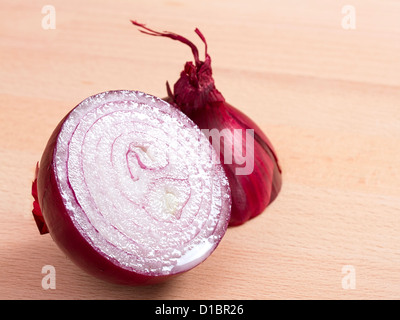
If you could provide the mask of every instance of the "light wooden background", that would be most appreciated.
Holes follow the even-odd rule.
[[[400,0],[306,0],[255,1],[223,0],[188,1],[178,0],[124,1],[87,0],[83,1],[42,1],[2,0],[0,14],[0,299],[7,299],[345,299],[400,298]],[[243,226],[229,229],[221,244],[212,256],[197,268],[163,285],[140,288],[111,285],[86,275],[66,258],[47,235],[40,237],[32,218],[30,189],[35,165],[54,127],[67,112],[87,96],[111,89],[137,89],[162,97],[166,96],[165,81],[175,82],[185,62],[191,59],[190,49],[174,41],[142,35],[130,24],[129,19],[137,19],[156,29],[174,31],[190,38],[202,48],[193,31],[198,26],[207,38],[213,62],[216,84],[229,102],[256,120],[275,145],[283,168],[283,190],[274,204],[262,215]],[[43,265],[53,265],[56,270],[56,290],[44,290],[41,285]],[[42,29],[42,6],[52,4],[56,10],[56,30]],[[342,29],[342,7],[350,3],[356,10],[356,30]],[[353,266],[356,289],[343,289],[343,268],[347,265]]]

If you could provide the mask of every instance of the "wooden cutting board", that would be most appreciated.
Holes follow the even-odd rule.
[[[107,1],[103,0],[71,1],[52,0],[49,8],[42,1],[3,0],[0,12],[0,299],[373,299],[400,299],[400,1],[352,0],[350,6],[340,0],[272,1],[207,0],[203,1]],[[35,166],[52,131],[63,116],[80,101],[93,94],[112,89],[136,89],[162,97],[166,96],[165,82],[175,83],[185,62],[192,59],[190,50],[177,42],[142,35],[130,23],[129,19],[136,19],[158,30],[170,30],[192,39],[203,53],[203,46],[193,31],[197,26],[207,38],[216,84],[227,100],[255,120],[275,145],[283,171],[283,189],[276,201],[261,215],[242,226],[230,229],[214,254],[200,266],[166,284],[140,288],[112,285],[90,277],[74,265],[56,246],[49,235],[40,236],[32,218],[30,189]],[[54,266],[56,288],[44,290],[42,282],[47,265]]]

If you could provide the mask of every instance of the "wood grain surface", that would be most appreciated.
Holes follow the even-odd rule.
[[[0,14],[0,299],[396,299],[400,298],[400,1],[390,0],[305,0],[256,1],[222,0],[188,1],[179,0],[115,1],[96,0],[43,1],[2,0]],[[134,89],[165,97],[165,81],[176,82],[185,61],[192,60],[190,49],[176,42],[142,35],[130,24],[129,19],[136,19],[156,29],[173,31],[191,39],[202,48],[193,30],[196,26],[207,36],[216,84],[227,100],[255,120],[270,138],[277,150],[283,170],[283,189],[276,201],[263,214],[240,227],[230,228],[220,245],[211,257],[195,269],[165,284],[147,287],[125,287],[106,283],[87,275],[73,264],[56,246],[49,235],[40,236],[32,218],[30,189],[35,166],[53,129],[65,114],[83,99],[93,94],[112,89]],[[42,285],[42,267],[50,264],[56,269],[56,289],[43,290]],[[56,9],[56,28],[47,30],[42,27],[42,7],[49,4]],[[355,10],[356,29],[343,29],[344,5],[352,5]]]

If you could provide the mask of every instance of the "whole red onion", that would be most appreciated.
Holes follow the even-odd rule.
[[[263,212],[266,207],[276,198],[281,189],[282,182],[281,171],[276,154],[270,141],[260,128],[247,116],[226,102],[222,94],[216,89],[212,75],[211,59],[207,51],[207,43],[202,33],[197,28],[195,31],[205,45],[205,60],[201,62],[197,47],[189,40],[179,35],[169,32],[158,32],[148,28],[144,25],[135,21],[130,21],[135,25],[141,27],[140,31],[148,35],[165,37],[182,42],[191,48],[194,58],[194,62],[186,62],[178,80],[175,84],[173,93],[167,82],[168,96],[166,100],[189,116],[203,131],[220,154],[220,161],[222,162],[230,184],[232,195],[232,208],[230,226],[240,225]]]
[[[100,93],[84,100],[62,119],[50,138],[36,171],[37,179],[33,182],[32,193],[35,199],[33,213],[41,233],[49,232],[54,240],[70,259],[89,273],[111,282],[134,285],[156,283],[191,269],[206,259],[218,245],[228,226],[231,202],[229,184],[221,165],[216,162],[217,154],[200,130],[187,116],[163,100],[141,92],[123,90]]]

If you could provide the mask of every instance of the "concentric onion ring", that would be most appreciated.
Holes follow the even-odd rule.
[[[39,203],[52,237],[73,260],[90,272],[111,281],[132,284],[154,282],[188,270],[205,260],[216,247],[226,231],[230,216],[230,193],[228,181],[221,165],[214,161],[217,157],[210,143],[197,126],[185,115],[162,100],[147,94],[135,91],[110,91],[95,95],[84,100],[67,115],[53,134],[42,158],[38,180]]]

